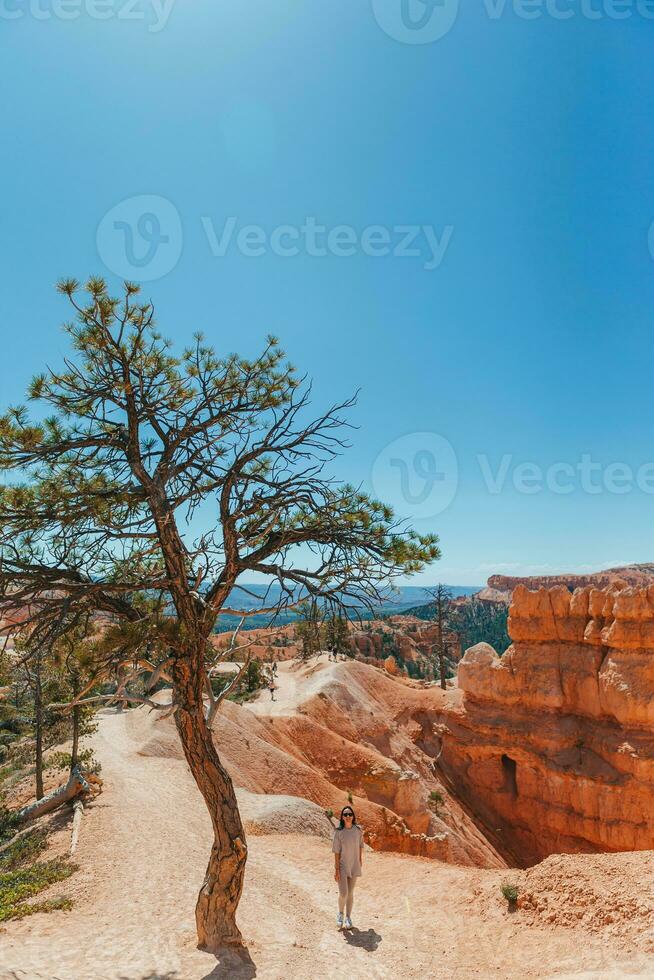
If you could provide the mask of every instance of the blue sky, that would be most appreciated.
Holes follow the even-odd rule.
[[[611,0],[561,1],[537,8],[479,2],[434,11],[452,26],[439,40],[404,43],[397,0],[311,2],[219,0],[130,5],[124,0],[70,0],[61,8],[45,0],[0,0],[4,151],[0,160],[2,403],[18,401],[31,374],[65,350],[58,326],[68,313],[52,286],[61,275],[103,274],[117,284],[127,262],[157,306],[163,331],[181,342],[201,328],[219,349],[255,353],[267,332],[277,333],[292,360],[313,377],[317,408],[361,388],[352,450],[337,462],[336,473],[387,498],[420,529],[440,534],[444,559],[414,583],[477,584],[495,570],[518,574],[601,568],[617,562],[654,560],[654,451],[651,394],[654,265],[647,240],[654,215],[654,22],[654,5],[611,5]],[[409,0],[412,17],[429,12],[421,0]],[[306,221],[325,228],[311,244]]]

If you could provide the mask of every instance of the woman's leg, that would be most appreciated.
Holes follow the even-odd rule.
[[[346,910],[346,914],[349,918],[352,912],[355,884],[357,879],[354,876],[347,879],[348,885],[347,893]]]
[[[339,912],[343,914],[345,907],[348,890],[348,884],[349,879],[341,872],[338,883],[339,887],[339,898],[338,902]]]

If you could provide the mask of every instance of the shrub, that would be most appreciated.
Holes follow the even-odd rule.
[[[47,847],[47,836],[45,831],[35,831],[17,838],[0,856],[0,922],[21,918],[39,911],[47,912],[56,909],[70,909],[73,903],[67,898],[60,898],[27,904],[26,900],[34,897],[54,883],[68,878],[76,869],[75,865],[61,858],[40,862],[33,860]]]
[[[445,804],[445,800],[442,794],[438,791],[435,790],[430,792],[429,797],[429,802],[437,808]]]
[[[7,840],[12,837],[18,825],[18,820],[17,813],[0,804],[0,843]]]
[[[72,757],[70,753],[61,751],[57,751],[50,754],[47,759],[44,767],[46,770],[53,769],[57,771],[67,771],[71,769]],[[87,748],[78,752],[78,765],[83,770],[99,775],[101,768],[101,764],[95,757],[91,748]]]
[[[35,860],[47,845],[47,833],[43,830],[36,830],[19,837],[9,845],[5,851],[0,854],[0,873],[11,871],[30,860]]]
[[[501,893],[510,906],[516,903],[519,895],[519,891],[517,885],[507,882],[503,882],[501,886]]]

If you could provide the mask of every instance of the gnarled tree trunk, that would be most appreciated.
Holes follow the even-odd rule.
[[[242,892],[247,854],[245,835],[231,778],[221,763],[205,719],[202,695],[202,665],[197,656],[178,658],[172,673],[176,700],[178,708],[175,714],[177,728],[186,759],[210,814],[214,833],[214,840],[205,877],[196,906],[196,922],[199,945],[208,951],[217,952],[226,946],[242,943],[242,938],[236,922],[236,913]]]
[[[84,775],[77,767],[69,776],[67,783],[18,811],[17,816],[20,823],[33,820],[57,808],[81,793],[90,791],[90,787]]]

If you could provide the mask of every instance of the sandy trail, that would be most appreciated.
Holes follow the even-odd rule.
[[[572,929],[528,928],[499,907],[496,914],[478,913],[470,898],[476,885],[501,880],[501,873],[462,868],[402,855],[366,851],[351,933],[338,933],[335,927],[336,890],[329,840],[299,835],[250,836],[245,889],[238,917],[250,958],[245,962],[221,961],[196,949],[193,910],[210,847],[210,821],[184,761],[139,755],[138,750],[152,735],[153,720],[143,708],[129,712],[103,711],[93,743],[103,765],[104,791],[85,816],[77,856],[81,869],[66,886],[77,902],[72,912],[37,916],[9,925],[0,939],[0,977],[4,980],[190,980],[217,978],[281,978],[333,977],[345,972],[352,978],[447,978],[564,977],[611,978],[654,975],[654,958],[634,954]],[[258,714],[287,711],[298,696],[292,667],[279,665],[279,702],[265,702],[266,691],[252,709]]]
[[[300,696],[300,690],[296,676],[299,666],[295,661],[287,661],[278,663],[278,669],[275,678],[275,700],[272,701],[269,689],[262,690],[258,696],[247,704],[251,711],[260,716],[278,716],[293,713],[297,708]],[[306,697],[306,690],[303,686],[302,691]],[[321,662],[327,659],[321,657]]]

